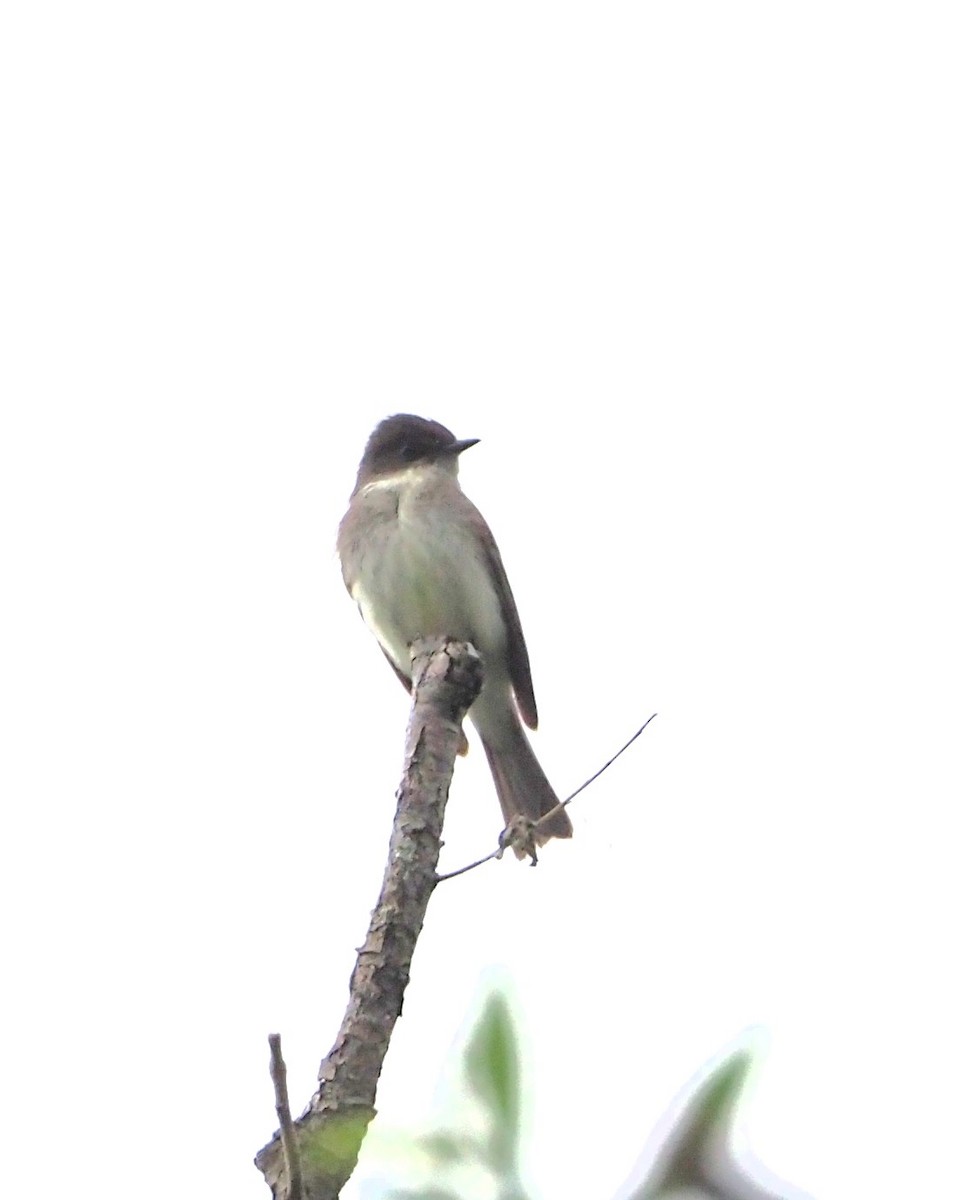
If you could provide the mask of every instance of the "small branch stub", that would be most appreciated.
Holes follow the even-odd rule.
[[[270,1071],[275,1093],[275,1108],[278,1119],[291,1200],[302,1200],[303,1190],[300,1162],[291,1114],[287,1086],[287,1070],[282,1056],[280,1035],[276,1033],[269,1035],[270,1059]]]
[[[374,1114],[377,1083],[409,978],[412,957],[435,883],[445,809],[455,756],[462,742],[462,720],[482,687],[482,663],[471,645],[435,639],[412,646],[413,701],[406,737],[405,762],[381,892],[351,978],[349,1003],[334,1045],[319,1067],[319,1087],[305,1112],[292,1125],[295,1147],[286,1154],[278,1132],[254,1159],[272,1189],[275,1200],[295,1200],[287,1162],[300,1162],[303,1200],[335,1200],[354,1169],[365,1132]]]

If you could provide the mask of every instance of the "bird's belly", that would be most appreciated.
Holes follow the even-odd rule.
[[[505,655],[505,633],[500,605],[487,568],[472,537],[461,537],[457,528],[396,520],[383,527],[378,545],[365,555],[352,591],[367,624],[398,667],[407,673],[410,666],[410,646],[417,638],[450,637],[471,642],[485,659]]]

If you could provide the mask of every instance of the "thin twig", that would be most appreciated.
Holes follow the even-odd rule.
[[[290,1184],[289,1194],[292,1200],[302,1200],[303,1194],[302,1173],[288,1097],[286,1065],[282,1057],[280,1034],[269,1034],[270,1057],[270,1072],[274,1087],[276,1113],[278,1118],[285,1161],[287,1166]]]
[[[556,813],[566,808],[575,797],[597,779],[623,754],[644,731],[657,714],[653,713],[615,754],[565,799],[539,818],[533,825],[534,831]],[[502,844],[489,854],[467,865],[447,873],[437,875],[436,880],[437,884],[464,874],[503,854],[505,848]]]
[[[573,799],[598,778],[620,757],[645,730],[657,714],[653,713],[644,723],[618,751],[592,775],[565,799],[555,807],[544,814],[536,821],[534,826],[537,830],[542,823],[559,811],[566,808]]]
[[[495,858],[501,857],[504,851],[504,847],[500,845],[489,854],[471,863],[450,872],[437,875],[436,880],[436,884],[457,877],[470,871]]]

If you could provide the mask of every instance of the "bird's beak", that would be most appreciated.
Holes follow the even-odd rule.
[[[446,452],[455,455],[459,455],[465,450],[477,444],[481,440],[477,438],[458,440],[446,447]]]

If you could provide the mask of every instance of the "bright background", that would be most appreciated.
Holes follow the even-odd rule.
[[[265,1035],[281,1030],[295,1108],[306,1103],[343,1011],[349,974],[380,885],[408,704],[342,589],[333,542],[367,432],[386,413],[415,410],[483,442],[463,459],[462,481],[499,538],[529,641],[541,717],[536,750],[560,791],[581,783],[652,711],[660,715],[634,749],[573,806],[573,844],[551,847],[536,871],[506,860],[445,886],[434,898],[379,1094],[381,1130],[424,1129],[437,1110],[439,1081],[488,979],[509,979],[524,1031],[530,1096],[527,1174],[535,1198],[611,1198],[687,1078],[746,1035],[769,1048],[746,1112],[749,1143],[770,1169],[824,1200],[942,1195],[960,1174],[963,719],[963,45],[957,4],[225,4],[10,4],[0,30],[3,184],[2,685],[4,694],[5,1184],[11,1195],[95,1190],[100,1197],[267,1196],[250,1159],[274,1129]],[[479,746],[456,770],[444,854],[450,868],[489,849],[500,820]]]

